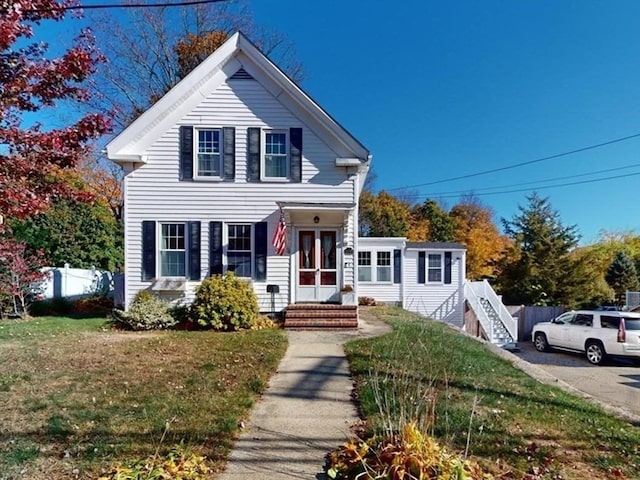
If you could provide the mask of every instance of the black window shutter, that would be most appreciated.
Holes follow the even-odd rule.
[[[223,152],[224,157],[223,164],[223,180],[234,180],[235,176],[235,127],[225,127],[223,130],[223,143],[224,141]]]
[[[209,255],[210,275],[223,274],[223,260],[222,237],[222,222],[217,221],[209,222]]]
[[[255,247],[254,245],[255,257],[255,272],[254,277],[256,281],[264,281],[267,277],[267,251],[268,245],[267,230],[268,222],[259,222],[255,224],[254,231],[254,239]]]
[[[425,261],[426,253],[423,251],[419,252],[418,253],[418,283],[420,284],[424,284],[426,279],[425,276],[426,273],[425,268]]]
[[[247,168],[248,182],[260,182],[260,154],[261,148],[260,144],[261,140],[261,133],[260,128],[247,128],[248,154],[247,162],[248,166]]]
[[[445,266],[444,275],[444,283],[447,284],[451,284],[452,282],[452,252],[445,252],[444,255],[444,268]]]
[[[303,143],[302,134],[302,128],[290,128],[290,158],[291,166],[290,164],[291,180],[294,182],[302,182],[302,141]]]
[[[142,280],[146,281],[154,279],[156,276],[156,221],[142,221]]]
[[[401,249],[395,249],[393,253],[394,262],[393,267],[394,268],[393,273],[393,280],[394,284],[401,284],[401,274],[402,270],[401,261],[402,263],[401,256]]]
[[[180,164],[179,179],[182,180],[193,179],[193,126],[180,126],[179,143],[179,148]]]
[[[201,223],[198,221],[190,221],[188,224],[188,235],[189,241],[188,250],[189,280],[201,280]]]

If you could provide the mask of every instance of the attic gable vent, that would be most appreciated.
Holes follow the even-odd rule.
[[[253,80],[253,78],[244,68],[240,68],[237,72],[230,77],[230,80]]]

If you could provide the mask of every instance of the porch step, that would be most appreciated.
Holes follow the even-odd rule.
[[[315,329],[336,329],[357,328],[358,324],[358,307],[354,305],[312,304],[296,304],[287,306],[285,313],[284,328]]]

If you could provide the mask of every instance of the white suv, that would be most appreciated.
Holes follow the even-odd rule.
[[[532,338],[535,348],[539,351],[547,351],[550,347],[585,352],[589,362],[593,364],[601,364],[607,355],[635,357],[640,359],[640,313],[635,313],[615,311],[570,311],[561,315],[550,322],[544,322],[533,325]]]

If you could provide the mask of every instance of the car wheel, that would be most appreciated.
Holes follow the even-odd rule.
[[[534,345],[537,351],[543,352],[549,350],[549,346],[546,337],[547,336],[543,333],[539,332],[535,334],[534,339]]]
[[[603,346],[601,342],[595,341],[589,341],[586,345],[586,355],[589,362],[595,365],[600,365],[604,361],[606,354]]]

